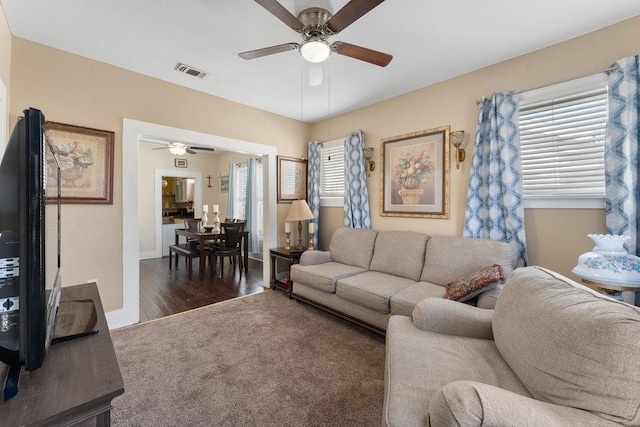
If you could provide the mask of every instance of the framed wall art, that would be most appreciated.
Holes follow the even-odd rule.
[[[47,133],[59,158],[61,169],[61,203],[74,204],[113,204],[113,169],[114,147],[114,132],[83,127],[53,122],[47,122]],[[55,185],[54,176],[49,176],[48,185]]]
[[[175,167],[178,168],[187,168],[188,166],[188,164],[187,159],[181,158],[176,158],[174,161]]]
[[[449,126],[445,126],[427,130],[381,139],[381,184],[380,211],[381,216],[387,216],[448,219],[449,215]]]
[[[307,192],[307,160],[280,156],[277,156],[278,174],[277,199],[277,203],[291,203],[295,200],[302,199],[306,200]]]
[[[220,177],[220,191],[223,193],[228,193],[229,191],[229,175],[225,175]]]

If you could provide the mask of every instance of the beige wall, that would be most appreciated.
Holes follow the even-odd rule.
[[[219,194],[218,174],[219,170],[219,156],[201,152],[195,155],[180,156],[187,160],[187,168],[176,168],[174,161],[177,157],[170,153],[168,149],[154,150],[157,146],[141,144],[139,148],[140,156],[138,175],[138,214],[140,254],[149,254],[155,252],[156,239],[155,228],[157,218],[155,208],[156,199],[154,178],[156,169],[195,172],[201,173],[202,179],[202,193],[201,204],[208,204],[211,213],[211,205],[218,203],[220,199]],[[211,187],[208,187],[207,176],[211,176]],[[208,213],[210,223],[213,215]]]
[[[306,156],[306,141],[334,139],[356,129],[364,129],[366,146],[374,146],[378,157],[380,139],[448,124],[454,129],[464,129],[468,134],[465,144],[469,158],[476,119],[476,98],[497,91],[513,89],[522,90],[574,77],[606,67],[615,60],[638,52],[640,17],[586,36],[432,86],[329,120],[309,125],[232,102],[20,39],[7,37],[6,23],[0,21],[0,60],[11,58],[10,75],[10,121],[11,127],[23,109],[30,106],[43,109],[48,120],[115,131],[114,205],[64,205],[63,210],[63,273],[66,286],[97,278],[106,311],[122,308],[122,118],[128,118],[278,147],[278,154],[295,157]],[[526,212],[528,240],[531,261],[567,273],[579,254],[591,248],[586,233],[603,231],[604,214],[599,210],[552,211],[537,210]],[[451,212],[449,220],[405,219],[379,217],[380,164],[369,179],[374,228],[423,231],[434,235],[461,234],[469,169],[467,160],[460,170],[453,169],[451,175]],[[342,208],[322,208],[324,229],[321,236],[325,247],[333,230],[342,224]],[[289,205],[279,203],[277,211],[278,234],[280,242]],[[1,61],[0,76],[5,80],[7,61]]]
[[[393,99],[312,125],[312,139],[327,140],[344,135],[349,131],[361,129],[365,132],[365,145],[375,148],[375,157],[380,157],[380,139],[450,124],[452,130],[462,129],[466,131],[464,146],[467,152],[467,159],[459,170],[455,169],[453,154],[451,154],[450,219],[413,219],[380,217],[380,163],[368,179],[373,228],[381,230],[414,230],[436,235],[462,235],[465,203],[477,116],[476,100],[493,92],[509,90],[525,90],[573,78],[606,68],[616,60],[640,52],[640,16],[582,37],[397,97]],[[576,264],[578,255],[592,248],[594,244],[586,237],[586,233],[600,233],[605,231],[603,210],[564,210],[528,209],[525,214],[528,250],[530,263],[546,266],[567,275]],[[343,223],[342,208],[322,208],[322,221],[321,246],[326,248],[334,229]]]
[[[283,155],[300,155],[308,138],[308,126],[303,123],[141,75],[14,37],[12,43],[10,120],[13,125],[23,109],[32,106],[45,112],[47,120],[107,130],[115,131],[114,200],[113,205],[63,205],[63,279],[66,286],[96,278],[106,311],[122,308],[122,119],[127,118],[273,146]],[[278,218],[286,216],[286,205],[278,205]]]

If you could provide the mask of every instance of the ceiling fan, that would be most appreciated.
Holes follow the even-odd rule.
[[[332,52],[350,57],[383,67],[389,64],[393,57],[387,54],[359,46],[339,41],[328,43],[328,37],[337,34],[384,1],[385,0],[351,0],[334,15],[321,7],[313,7],[304,10],[296,17],[275,0],[254,0],[295,31],[301,34],[303,39],[301,44],[293,42],[240,53],[240,57],[247,60],[278,53],[298,49],[305,60],[314,63],[322,62],[328,58]]]
[[[177,155],[182,155],[186,153],[193,154],[198,154],[193,150],[211,151],[215,151],[215,148],[203,147],[199,147],[189,146],[186,144],[178,142],[168,142],[170,143],[166,146],[158,148],[155,148],[152,150],[169,149],[172,154]]]

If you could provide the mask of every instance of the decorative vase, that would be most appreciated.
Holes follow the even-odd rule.
[[[419,204],[421,198],[425,190],[420,188],[412,189],[406,189],[402,189],[397,192],[401,197],[404,205],[415,205]]]
[[[633,255],[629,255],[624,246],[625,242],[629,240],[630,236],[620,235],[614,235],[591,234],[587,235],[595,242],[595,247],[590,251],[579,256],[578,261],[578,265],[571,271],[575,274],[585,279],[606,284],[621,285],[640,285],[640,258]]]

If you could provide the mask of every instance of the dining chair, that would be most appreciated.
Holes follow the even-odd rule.
[[[232,223],[223,223],[221,226],[223,230],[223,241],[221,241],[216,245],[211,246],[213,260],[212,264],[212,268],[215,272],[215,267],[217,263],[217,258],[220,258],[220,270],[219,277],[222,277],[224,266],[224,258],[229,257],[235,274],[236,265],[239,265],[241,277],[243,268],[241,253],[241,232],[242,224]]]
[[[201,225],[201,218],[184,218],[185,230],[189,231],[196,232],[200,231]],[[198,240],[194,239],[187,238],[187,243],[196,248],[198,247]]]
[[[245,231],[247,220],[245,219],[236,219],[234,223],[241,224],[241,227],[242,225],[240,232]]]

